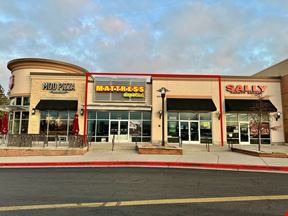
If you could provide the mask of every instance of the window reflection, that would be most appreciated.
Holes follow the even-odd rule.
[[[40,132],[41,134],[52,135],[61,135],[65,136],[69,134],[72,134],[73,125],[73,121],[75,113],[75,111],[44,111],[39,115],[41,116],[40,125]]]

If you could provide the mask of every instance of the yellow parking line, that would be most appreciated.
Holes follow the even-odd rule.
[[[190,198],[168,199],[146,200],[125,201],[113,202],[103,202],[81,203],[55,204],[34,205],[14,206],[6,206],[0,207],[0,212],[11,211],[32,210],[64,208],[89,208],[105,207],[128,206],[137,206],[150,205],[173,204],[178,204],[201,203],[206,203],[229,202],[237,202],[250,201],[273,200],[288,200],[288,195],[270,195],[266,196],[249,196],[227,197],[223,197],[201,198]]]

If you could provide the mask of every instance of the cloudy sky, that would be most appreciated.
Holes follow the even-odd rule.
[[[83,67],[93,72],[100,71],[170,73],[249,75],[257,72],[288,57],[288,0],[282,0],[122,0],[0,0],[0,83],[7,91],[9,72],[6,67],[8,61],[15,58],[30,57],[48,58],[66,61]]]

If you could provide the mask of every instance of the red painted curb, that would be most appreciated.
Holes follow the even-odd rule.
[[[288,166],[276,166],[256,165],[234,164],[227,164],[205,163],[181,162],[172,162],[150,161],[89,161],[85,162],[19,162],[13,163],[9,162],[5,163],[0,163],[0,168],[17,167],[74,167],[89,166],[108,167],[106,166],[113,167],[137,166],[150,167],[161,167],[198,168],[224,169],[235,170],[239,170],[262,171],[275,171],[288,172]]]

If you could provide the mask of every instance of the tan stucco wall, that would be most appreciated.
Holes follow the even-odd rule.
[[[266,90],[262,95],[265,99],[269,99],[277,109],[278,111],[282,113],[282,106],[281,89],[281,85],[280,80],[275,80],[275,81],[267,79],[268,80],[262,79],[264,80],[248,80],[249,78],[244,79],[246,80],[241,80],[237,81],[236,79],[223,79],[222,83],[223,101],[222,100],[223,107],[223,111],[225,114],[225,98],[228,99],[257,99],[258,97],[252,94],[231,94],[230,92],[226,91],[226,86],[227,84],[231,84],[235,86],[238,85],[263,85],[268,86]],[[272,129],[271,134],[271,143],[283,143],[284,141],[284,136],[283,117],[281,117],[277,122],[274,117],[276,113],[271,113],[270,116],[270,126],[280,126],[279,130],[273,131]],[[224,137],[226,141],[226,118],[227,117],[223,116],[224,130]]]
[[[77,111],[79,115],[79,124],[80,134],[83,134],[84,124],[84,116],[80,116],[80,111],[84,104],[85,96],[85,76],[64,76],[54,75],[56,76],[50,75],[31,75],[31,86],[30,109],[30,114],[33,107],[34,109],[38,103],[42,99],[53,99],[74,100],[78,100],[78,107]],[[65,94],[53,94],[48,91],[42,90],[42,82],[64,82],[75,83],[75,91],[72,91]],[[39,134],[40,124],[40,111],[36,110],[36,115],[30,115],[29,123],[28,128],[28,133],[35,134]]]
[[[166,96],[170,98],[211,98],[213,101],[217,109],[218,110],[212,113],[212,125],[213,143],[220,144],[221,139],[220,132],[220,122],[217,117],[216,112],[220,110],[219,105],[219,98],[218,83],[217,79],[182,79],[172,78],[174,79],[166,78],[156,78],[152,80],[152,130],[152,143],[160,143],[162,138],[162,121],[159,117],[159,112],[162,108],[162,100],[160,94],[157,90],[163,87],[167,88],[169,91]],[[167,142],[167,113],[165,110],[165,139]]]
[[[17,69],[12,72],[12,75],[14,75],[14,86],[12,90],[10,92],[10,97],[28,95],[30,95],[31,89],[31,80],[30,73],[32,73],[34,72],[46,74],[47,73],[55,73],[57,74],[62,73],[57,70],[49,69]]]
[[[13,89],[10,92],[10,97],[28,95],[30,95],[31,91],[31,78],[30,73],[42,73],[43,75],[49,73],[53,73],[57,74],[66,72],[65,70],[61,71],[60,71],[56,69],[44,69],[30,68],[27,68],[23,69],[17,69],[12,72],[12,75],[14,75],[14,85]]]

